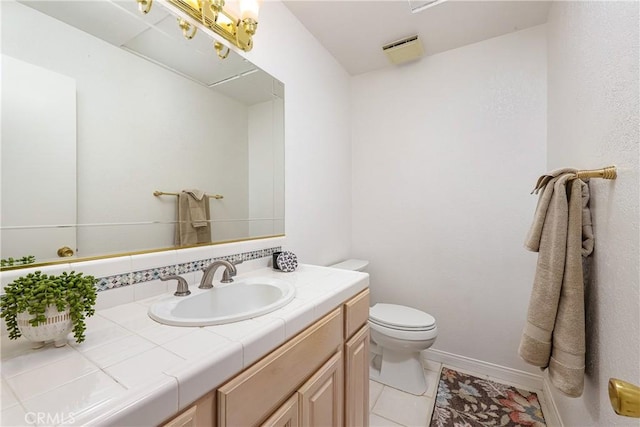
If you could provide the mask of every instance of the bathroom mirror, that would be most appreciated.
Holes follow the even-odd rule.
[[[177,193],[185,189],[198,189],[223,198],[209,198],[212,244],[284,234],[284,85],[233,51],[224,60],[217,57],[211,37],[198,31],[192,40],[185,39],[173,13],[157,1],[146,16],[137,11],[137,1],[1,1],[2,37],[2,178],[1,259],[14,258],[13,269],[22,259],[36,264],[164,249],[174,247],[178,197],[171,194],[155,196],[154,192]]]

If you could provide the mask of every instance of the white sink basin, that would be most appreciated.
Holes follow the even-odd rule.
[[[203,326],[229,323],[254,317],[271,312],[289,303],[295,297],[295,288],[290,284],[284,281],[268,277],[254,277],[235,281],[230,284],[207,290],[192,290],[193,294],[185,297],[171,297],[158,301],[151,306],[148,313],[151,318],[163,324],[178,326]]]

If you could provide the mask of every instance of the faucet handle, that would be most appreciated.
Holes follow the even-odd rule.
[[[241,259],[240,259],[236,261],[230,261],[233,266],[236,266],[243,263],[244,261]],[[236,276],[237,272],[238,271],[234,269],[234,270],[230,272],[230,275],[231,277]]]
[[[237,275],[236,265],[241,264],[242,264],[244,260],[240,259],[235,261],[234,260],[230,260],[228,261],[231,265],[234,268],[225,268],[221,281],[221,283],[232,283],[233,281],[233,277]]]
[[[173,294],[176,296],[184,296],[192,294],[188,289],[188,284],[186,280],[182,277],[177,275],[168,275],[170,276],[160,277],[160,280],[164,281],[173,280],[177,280],[178,282],[177,291]]]
[[[244,263],[242,259],[239,260],[235,261],[231,260],[227,261],[235,268],[232,269],[226,268],[223,273],[223,276],[221,280],[221,283],[229,283],[233,282],[233,277],[237,276],[237,271],[235,267],[236,265]]]

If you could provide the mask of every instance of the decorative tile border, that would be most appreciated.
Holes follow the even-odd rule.
[[[98,278],[96,285],[98,292],[105,291],[130,285],[140,283],[156,280],[168,275],[183,274],[204,269],[215,261],[222,260],[233,262],[254,260],[266,257],[271,257],[273,253],[281,251],[281,246],[271,248],[218,257],[199,260],[173,265],[164,266],[151,269],[137,271]]]
[[[106,290],[118,288],[125,286],[127,286],[131,283],[130,278],[131,273],[125,273],[106,277],[102,278],[99,278],[96,284],[97,291],[101,291]]]

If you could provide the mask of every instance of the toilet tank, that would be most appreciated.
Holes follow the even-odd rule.
[[[349,259],[330,266],[329,267],[348,270],[366,272],[369,263],[367,260],[353,259]]]

